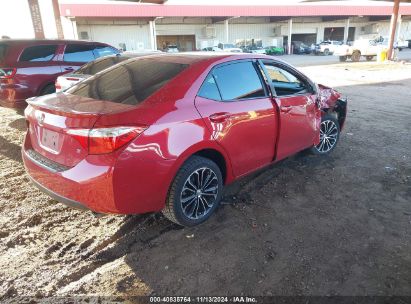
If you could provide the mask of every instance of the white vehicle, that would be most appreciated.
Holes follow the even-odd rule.
[[[179,51],[178,47],[176,46],[178,45],[168,45],[166,48],[165,52],[170,53],[178,53]]]
[[[218,46],[213,47],[214,52],[215,51],[219,51],[230,52],[239,53],[243,52],[241,48],[239,48],[232,44],[225,44],[219,43]]]
[[[409,44],[407,40],[406,40],[401,39],[397,41],[396,44],[396,45],[400,51],[404,49],[404,48],[408,48],[409,46]]]
[[[335,52],[337,48],[343,44],[341,41],[327,40],[329,41],[324,41],[319,44],[316,45],[314,51],[315,54],[317,55],[321,54],[326,55],[331,55]]]
[[[340,61],[344,63],[347,59],[351,59],[351,61],[356,62],[360,61],[361,57],[365,57],[367,61],[371,61],[380,52],[385,49],[388,49],[388,38],[384,38],[380,37],[375,39],[361,39],[354,41],[352,46],[348,45],[342,45],[335,51],[334,55],[338,56]],[[398,44],[394,42],[394,48],[398,48]]]

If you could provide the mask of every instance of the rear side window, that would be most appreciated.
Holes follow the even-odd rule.
[[[198,94],[198,96],[209,99],[221,101],[221,96],[220,94],[213,75],[211,73],[206,79],[202,85]]]
[[[6,56],[7,46],[6,44],[0,44],[0,62],[4,61]]]
[[[64,54],[64,61],[67,62],[89,62],[95,59],[93,52],[93,46],[89,45],[75,44],[69,44],[71,45],[67,45]]]
[[[99,100],[103,100],[126,104],[135,105],[139,104],[151,95],[160,89],[169,81],[185,69],[189,65],[177,63],[148,60],[141,59],[139,60],[127,61],[108,69],[81,83],[68,90],[67,93]]]
[[[39,45],[37,46],[27,47],[23,52],[20,57],[19,60],[21,62],[40,62],[49,61],[54,57],[57,47],[57,45]]]
[[[88,63],[75,72],[75,74],[82,74],[93,75],[103,70],[123,61],[130,59],[131,58],[120,56],[112,56],[110,57],[104,58],[94,61]]]
[[[118,54],[119,52],[112,48],[113,47],[103,46],[96,46],[94,50],[94,51],[95,58],[98,58],[106,56]]]
[[[225,65],[214,69],[213,74],[215,80],[221,94],[222,100],[233,100],[264,97],[266,95],[262,83],[252,62],[248,61],[247,61]]]

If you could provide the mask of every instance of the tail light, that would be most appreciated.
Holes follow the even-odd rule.
[[[15,68],[0,68],[0,79],[9,79],[13,78],[16,73],[17,69]]]
[[[81,145],[83,147],[88,150],[89,154],[105,154],[113,152],[118,149],[125,145],[142,133],[148,126],[139,126],[137,127],[121,127],[107,128],[85,129],[72,129],[66,132],[74,137]]]
[[[56,90],[61,90],[62,87],[61,86],[58,81],[57,79],[55,82],[55,86]]]

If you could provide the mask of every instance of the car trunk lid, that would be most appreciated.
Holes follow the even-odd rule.
[[[27,101],[29,105],[25,113],[29,127],[28,136],[30,136],[31,144],[33,149],[45,157],[53,161],[68,167],[74,166],[88,155],[88,150],[73,136],[69,133],[74,129],[92,129],[97,120],[103,115],[125,111],[133,107],[132,106],[87,98],[65,94],[54,94],[46,96],[28,99]]]

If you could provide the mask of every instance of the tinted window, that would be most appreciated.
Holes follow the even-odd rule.
[[[6,55],[7,45],[5,44],[0,44],[0,62],[4,60]]]
[[[106,56],[118,54],[119,52],[112,48],[113,47],[103,46],[96,46],[94,50],[94,54],[96,58],[98,58]]]
[[[240,63],[235,63],[216,68],[213,72],[214,77],[217,84],[223,100],[231,100],[249,98],[256,98],[266,96],[260,79],[252,62],[238,62]]]
[[[89,45],[82,45],[70,44],[72,45],[67,45],[65,50],[64,57],[64,61],[69,62],[89,62],[95,59],[93,52],[93,47]]]
[[[161,62],[157,60],[137,60],[127,61],[114,66],[71,88],[67,92],[71,94],[95,99],[111,101],[119,103],[135,105],[141,102],[158,90],[188,66],[189,65],[169,62]]]
[[[284,69],[270,64],[264,63],[265,67],[268,73],[268,75],[272,82],[276,92],[276,96],[280,96],[298,94],[306,93],[307,89],[303,81],[302,81],[296,76]]]
[[[113,57],[109,57],[96,60],[88,63],[75,72],[75,74],[82,74],[93,75],[103,70],[123,61],[130,59],[130,58],[122,56],[111,56]]]
[[[40,62],[49,61],[53,58],[56,51],[57,45],[40,45],[38,46],[34,46],[26,48],[21,55],[19,61],[22,62]]]
[[[221,97],[217,86],[214,78],[212,74],[210,74],[206,79],[202,85],[198,94],[200,96],[204,98],[216,100],[221,100]]]

